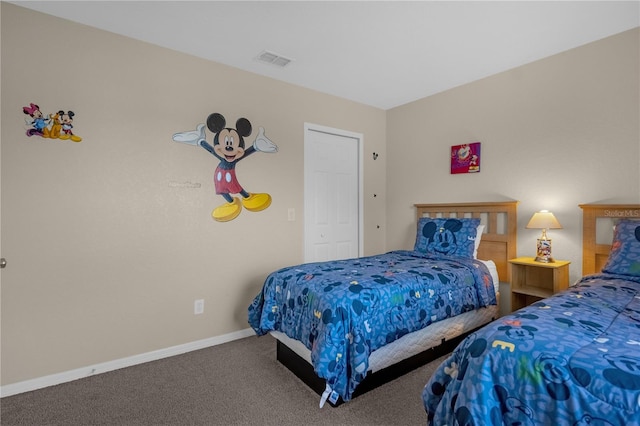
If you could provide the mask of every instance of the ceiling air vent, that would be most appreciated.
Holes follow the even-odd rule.
[[[271,64],[280,67],[284,67],[288,65],[293,60],[268,51],[264,51],[258,55],[257,58],[260,62]]]

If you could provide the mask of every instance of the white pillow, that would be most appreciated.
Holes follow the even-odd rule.
[[[474,247],[473,258],[477,260],[477,256],[478,248],[480,244],[482,235],[484,231],[485,226],[481,224],[482,225],[478,225],[475,239],[474,243]]]

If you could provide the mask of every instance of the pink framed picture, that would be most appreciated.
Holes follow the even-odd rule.
[[[472,173],[476,173],[480,171],[481,149],[481,142],[474,142],[468,144],[456,145],[451,147],[451,174]]]

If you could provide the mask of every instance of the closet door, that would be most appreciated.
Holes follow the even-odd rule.
[[[361,224],[362,220],[361,185],[361,151],[362,135],[314,125],[306,125],[304,158],[305,172],[304,194],[305,242],[305,262],[311,262],[359,257],[362,252],[362,241]]]

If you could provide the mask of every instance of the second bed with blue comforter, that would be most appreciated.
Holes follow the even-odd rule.
[[[267,277],[261,293],[257,295],[248,310],[249,323],[259,336],[276,329],[301,342],[311,351],[311,359],[316,374],[326,380],[328,392],[335,398],[338,394],[345,401],[349,400],[357,386],[367,374],[369,355],[377,349],[407,334],[425,327],[434,322],[472,310],[496,304],[496,296],[492,279],[487,267],[480,261],[470,258],[400,250],[370,257],[299,265],[278,270]]]
[[[432,376],[422,392],[429,425],[563,425],[640,426],[640,276],[599,274],[584,277],[575,287],[504,317],[467,337]]]

